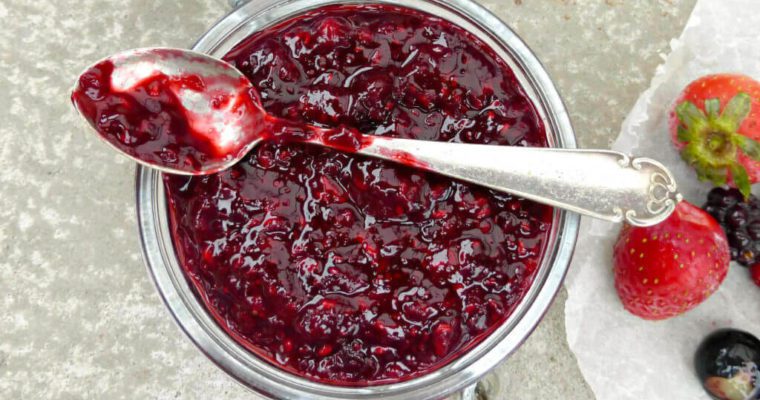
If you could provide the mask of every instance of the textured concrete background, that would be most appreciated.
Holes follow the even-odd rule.
[[[139,254],[133,203],[133,166],[95,139],[73,112],[67,96],[76,76],[88,63],[119,50],[143,46],[188,46],[228,9],[226,0],[153,1],[149,0],[0,0],[0,243],[0,399],[158,399],[255,398],[213,366],[182,336],[163,306],[147,276]],[[620,124],[640,92],[645,89],[670,39],[679,34],[696,0],[492,0],[482,2],[510,24],[541,57],[565,99],[583,147],[606,147],[617,134]],[[563,322],[564,292],[533,336],[485,382],[490,399],[593,399],[566,345]]]

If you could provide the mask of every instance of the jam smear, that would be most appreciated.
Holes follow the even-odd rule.
[[[267,116],[264,121],[263,128],[263,132],[259,135],[262,139],[278,143],[310,143],[317,144],[335,149],[347,153],[354,153],[373,143],[373,136],[363,134],[356,129],[349,126],[341,126],[334,128],[319,127],[302,122],[285,119],[272,116]],[[403,159],[399,161],[403,163]]]
[[[482,341],[511,314],[533,281],[551,226],[552,208],[523,199],[396,164],[312,146],[274,140],[263,142],[230,170],[202,177],[165,176],[171,226],[178,258],[195,290],[217,322],[233,337],[252,352],[287,371],[323,383],[353,386],[374,385],[411,379],[439,368]],[[329,128],[346,127],[379,136],[500,145],[547,146],[546,136],[538,116],[510,69],[489,47],[464,30],[434,16],[405,8],[354,5],[323,7],[257,32],[243,41],[226,56],[259,90],[262,104],[270,115]],[[347,147],[357,146],[348,133]]]

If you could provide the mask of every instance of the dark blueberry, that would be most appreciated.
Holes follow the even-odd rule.
[[[760,258],[760,241],[755,241],[747,248],[750,250],[754,252],[756,256],[756,258]]]
[[[708,203],[703,209],[720,223],[724,220],[726,213],[726,209],[718,205]]]
[[[735,229],[742,227],[747,224],[749,215],[749,205],[746,203],[738,203],[728,211],[725,218],[727,224]]]
[[[725,194],[722,198],[720,204],[725,207],[731,207],[742,201],[743,201],[743,196],[739,190],[734,188],[727,190]]]
[[[748,266],[760,260],[760,202],[754,195],[745,200],[737,189],[715,188],[709,192],[707,202],[704,207],[705,211],[716,219],[725,232],[729,241],[731,258],[743,265]]]
[[[731,232],[728,235],[727,234],[730,246],[741,250],[749,246],[752,242],[750,237],[746,231],[740,230],[735,231]]]
[[[715,205],[723,205],[723,197],[727,194],[727,190],[721,187],[717,187],[713,189],[708,193],[707,200],[708,204]]]
[[[712,333],[704,339],[697,349],[694,360],[694,364],[698,378],[707,392],[713,399],[726,400],[756,400],[760,398],[760,340],[749,333],[733,329],[722,329]]]
[[[760,221],[752,221],[747,227],[747,232],[752,239],[756,241],[760,240]]]
[[[750,209],[749,216],[750,220],[760,220],[760,202],[756,202],[758,203],[753,203],[750,205]]]
[[[746,248],[738,251],[738,256],[736,259],[737,262],[744,266],[748,266],[754,263],[757,255],[752,249]]]

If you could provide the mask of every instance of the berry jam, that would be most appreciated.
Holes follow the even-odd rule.
[[[234,167],[218,174],[200,177],[164,176],[177,256],[199,296],[221,326],[249,350],[285,370],[319,382],[342,385],[373,385],[410,379],[438,369],[484,339],[511,314],[531,285],[546,243],[552,212],[551,208],[515,197],[392,163],[303,144],[265,141]],[[261,103],[270,115],[325,127],[349,126],[374,135],[427,140],[525,146],[547,146],[546,136],[537,114],[507,65],[486,45],[462,29],[433,16],[408,9],[385,6],[329,6],[289,20],[248,37],[224,58],[245,73],[260,92]]]

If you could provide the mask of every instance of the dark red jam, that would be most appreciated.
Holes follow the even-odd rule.
[[[220,325],[249,350],[286,370],[319,382],[344,385],[372,385],[409,379],[436,370],[478,343],[510,315],[532,283],[550,228],[551,208],[522,199],[387,162],[303,144],[265,141],[232,169],[205,177],[165,176],[173,233],[179,259],[196,291]],[[330,6],[287,21],[250,36],[226,56],[258,87],[264,107],[272,115],[326,127],[348,126],[376,135],[428,140],[546,147],[545,133],[535,111],[507,65],[476,37],[439,18],[407,9],[384,6]]]

